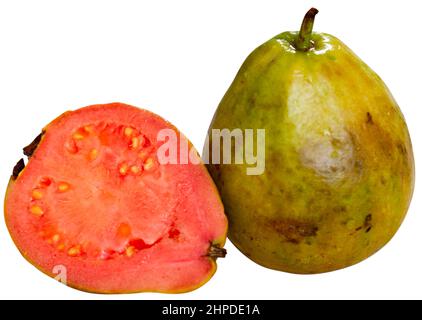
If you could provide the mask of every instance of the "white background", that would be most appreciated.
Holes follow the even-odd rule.
[[[413,142],[416,161],[421,158],[422,138],[422,83],[420,77],[422,72],[421,1],[350,1],[244,1],[199,1],[195,0],[159,1],[38,1],[0,0],[0,129],[1,145],[0,194],[3,195],[13,166],[21,156],[21,147],[29,143],[42,127],[64,111],[92,104],[119,101],[149,109],[172,122],[189,137],[200,151],[206,131],[216,107],[246,56],[257,46],[280,32],[299,28],[304,13],[313,5],[320,9],[314,29],[336,35],[348,45],[382,77],[394,94],[407,120]],[[0,298],[143,299],[244,299],[413,298],[422,298],[422,231],[422,207],[420,189],[416,188],[409,213],[398,233],[384,249],[365,261],[347,269],[320,275],[300,276],[265,269],[250,261],[228,242],[228,258],[219,261],[219,268],[215,276],[204,286],[194,292],[178,295],[152,294],[148,293],[114,296],[89,294],[65,287],[44,275],[23,259],[11,241],[2,217],[0,221]]]

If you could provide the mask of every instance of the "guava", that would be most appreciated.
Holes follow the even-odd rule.
[[[220,103],[210,126],[210,146],[214,142],[212,130],[247,130],[265,130],[265,170],[260,174],[248,175],[249,163],[221,163],[211,162],[208,167],[220,192],[229,221],[229,239],[250,259],[268,268],[302,274],[325,272],[347,267],[365,259],[384,246],[394,235],[403,221],[411,200],[414,184],[414,162],[411,141],[404,117],[392,95],[382,80],[342,42],[329,34],[311,32],[317,9],[311,9],[305,16],[300,32],[284,32],[261,45],[249,55]],[[243,154],[236,144],[232,143],[232,154]]]
[[[65,113],[47,125],[32,143],[23,150],[29,158],[27,165],[22,158],[15,167],[7,189],[5,201],[5,218],[9,232],[22,255],[37,268],[51,277],[57,277],[57,270],[65,271],[67,285],[85,291],[101,293],[124,293],[148,291],[172,293],[190,291],[207,282],[216,270],[216,258],[226,255],[223,246],[226,238],[227,222],[219,195],[211,178],[192,145],[188,142],[188,147],[196,161],[184,163],[161,163],[157,153],[164,142],[156,139],[160,130],[173,130],[180,139],[186,139],[173,125],[151,112],[120,103],[88,106]],[[180,157],[180,149],[176,149]]]

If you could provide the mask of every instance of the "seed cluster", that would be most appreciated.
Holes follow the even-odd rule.
[[[102,153],[106,152],[110,149],[110,145],[113,144],[113,153],[122,160],[116,164],[116,169],[120,176],[132,175],[137,176],[145,172],[151,172],[159,165],[154,156],[154,150],[149,139],[137,129],[131,126],[117,126],[113,124],[100,123],[98,124],[86,125],[75,130],[65,144],[65,148],[68,153],[75,155],[85,155],[88,162],[100,161]]]
[[[110,172],[115,172],[116,179],[125,179],[131,176],[136,178],[144,173],[154,172],[159,165],[155,157],[155,151],[149,139],[137,129],[131,126],[122,126],[104,123],[85,125],[73,131],[63,146],[67,152],[67,156],[77,160],[86,161],[86,166],[104,166]],[[41,177],[31,191],[28,211],[36,219],[40,219],[41,237],[49,244],[53,246],[59,251],[64,252],[70,257],[85,257],[88,253],[105,260],[121,256],[130,258],[138,252],[155,244],[146,244],[143,240],[133,236],[129,223],[121,223],[117,228],[116,238],[126,244],[118,250],[110,249],[94,250],[85,243],[73,242],[66,238],[66,234],[53,225],[52,221],[48,220],[48,212],[54,208],[48,206],[47,197],[61,197],[72,190],[77,190],[78,186],[57,177]],[[179,234],[171,233],[172,238]]]
[[[41,177],[38,182],[31,192],[29,211],[32,215],[38,219],[42,219],[49,211],[46,200],[46,196],[54,196],[54,194],[59,194],[67,192],[71,189],[71,185],[67,182],[63,181],[56,181],[51,177]],[[67,250],[68,256],[78,256],[82,254],[81,245],[73,245],[64,240],[62,234],[49,224],[44,224],[42,230],[39,234],[47,243],[54,246],[57,250],[62,251]]]

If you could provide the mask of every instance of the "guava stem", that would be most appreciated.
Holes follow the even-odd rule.
[[[23,152],[25,156],[29,157],[27,158],[31,157],[37,148],[42,139],[43,136],[45,132],[43,130],[29,145],[23,148]]]
[[[16,180],[21,172],[25,167],[25,163],[23,158],[21,158],[14,167],[13,169],[12,176],[12,180]]]
[[[212,243],[208,251],[207,256],[213,258],[224,258],[226,255],[226,249],[222,248],[217,245],[213,244]]]
[[[300,51],[308,51],[312,46],[311,37],[314,23],[315,17],[319,11],[315,8],[311,8],[306,14],[304,17],[295,45],[296,49]]]

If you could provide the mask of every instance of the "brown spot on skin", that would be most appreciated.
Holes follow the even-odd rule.
[[[330,169],[332,172],[337,172],[338,168],[337,167],[331,166]]]
[[[314,237],[317,235],[318,227],[313,224],[308,222],[302,222],[290,219],[285,219],[281,220],[272,220],[267,224],[279,234],[283,236],[286,240],[288,242],[295,244],[299,244],[305,238],[310,237]]]
[[[248,99],[250,106],[255,106],[256,100],[255,96],[253,96]]]
[[[346,212],[347,210],[345,206],[339,206],[335,208],[335,211],[338,212]]]
[[[354,166],[357,172],[360,173],[361,173],[361,172],[363,168],[363,164],[361,160],[356,160]]]
[[[321,189],[319,190],[318,191],[318,192],[325,196],[329,197],[330,195],[331,197],[331,191],[328,189]]]
[[[341,69],[337,68],[335,69],[335,73],[338,77],[342,78],[343,77],[343,73]]]
[[[397,143],[397,147],[399,151],[402,155],[406,155],[407,153],[406,147],[402,144],[404,143],[399,142],[401,143]]]
[[[23,159],[21,158],[14,167],[13,170],[12,175],[12,179],[15,180],[16,180],[21,171],[25,168],[25,164]]]
[[[368,214],[365,218],[364,226],[367,227],[373,226],[372,225],[371,223],[372,219],[372,214]]]
[[[45,132],[41,132],[29,145],[23,148],[23,152],[25,156],[30,157],[32,156],[39,144],[41,140],[44,133]]]
[[[340,139],[334,138],[332,138],[331,141],[332,146],[336,148],[340,148],[343,144],[343,143]]]
[[[367,112],[366,115],[366,123],[368,124],[372,124],[370,125],[374,124],[372,116],[370,112]]]
[[[287,191],[286,194],[286,201],[291,202],[293,202],[295,198],[293,194],[291,193],[293,192]]]
[[[372,218],[372,214],[368,214],[365,218],[364,224],[361,226],[355,229],[355,231],[361,231],[359,230],[365,229],[365,231],[366,233],[370,231],[372,228],[372,222],[371,224]]]

